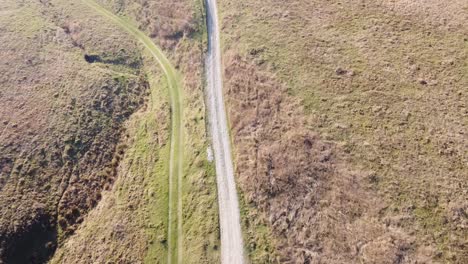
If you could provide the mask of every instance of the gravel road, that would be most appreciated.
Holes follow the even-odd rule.
[[[223,97],[223,92],[221,66],[221,56],[216,0],[206,0],[208,40],[208,49],[206,61],[207,77],[208,86],[206,91],[209,116],[210,129],[216,169],[218,193],[219,210],[221,237],[221,264],[240,264],[244,263],[243,245],[240,221],[240,214],[238,200],[233,171],[233,164],[231,155],[230,140],[226,114]]]

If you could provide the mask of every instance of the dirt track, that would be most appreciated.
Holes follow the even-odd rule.
[[[183,263],[182,259],[182,209],[181,188],[183,173],[182,165],[183,163],[183,130],[182,120],[183,110],[182,100],[180,92],[181,90],[180,79],[178,74],[170,62],[159,48],[149,37],[132,25],[108,11],[92,0],[82,0],[103,15],[121,26],[142,43],[160,65],[167,79],[168,83],[171,101],[171,144],[169,166],[169,195],[168,238],[168,263]]]

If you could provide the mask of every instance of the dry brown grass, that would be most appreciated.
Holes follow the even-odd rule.
[[[200,34],[200,27],[204,27],[200,20],[202,13],[201,7],[202,1],[197,1],[189,2],[185,0],[178,0],[167,2],[151,0],[124,1],[106,0],[100,0],[100,2],[106,5],[118,14],[129,15],[130,18],[136,21],[140,29],[146,32],[158,45],[164,49],[169,50],[176,48],[181,38],[186,37],[193,37],[194,34]]]
[[[242,146],[237,148],[236,155],[238,179],[246,203],[250,210],[260,210],[259,214],[249,211],[251,217],[244,217],[244,227],[247,231],[252,261],[256,263],[318,263],[322,262],[345,263],[359,261],[366,263],[390,263],[406,257],[411,238],[404,234],[399,228],[386,226],[378,221],[378,214],[382,207],[373,187],[372,176],[368,173],[350,171],[345,167],[346,161],[339,158],[345,152],[331,142],[322,140],[307,128],[307,121],[300,115],[302,108],[298,102],[283,96],[286,90],[268,73],[234,55],[227,57],[226,70],[227,94],[235,146]],[[263,233],[258,234],[258,226],[270,226],[273,242],[261,237]]]
[[[431,1],[414,1],[407,5],[402,1],[295,1],[280,3],[273,1],[220,1],[224,39],[227,91],[237,163],[237,172],[240,186],[247,203],[245,215],[248,243],[254,263],[274,262],[273,246],[281,261],[296,263],[422,263],[439,262],[466,263],[467,213],[467,110],[467,51],[466,2],[458,1],[444,5]],[[310,141],[319,149],[308,152],[305,148],[307,135],[314,135]],[[330,157],[318,163],[327,150],[331,152]],[[260,248],[269,240],[273,241],[270,247]]]

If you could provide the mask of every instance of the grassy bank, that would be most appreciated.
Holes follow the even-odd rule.
[[[134,4],[120,9],[121,15],[125,14],[124,20],[116,18],[104,11],[133,35],[141,40],[142,46],[150,48],[142,51],[151,93],[144,110],[134,115],[128,123],[126,142],[128,149],[119,166],[119,177],[112,190],[104,195],[102,202],[89,216],[74,236],[67,241],[55,257],[58,262],[70,261],[78,257],[78,251],[73,248],[82,241],[92,241],[89,245],[77,247],[91,256],[91,260],[98,261],[112,255],[111,259],[127,261],[143,261],[147,263],[214,263],[218,258],[219,239],[218,235],[215,178],[213,165],[207,161],[207,147],[205,127],[205,112],[203,100],[201,41],[199,37],[179,39],[177,46],[177,52],[166,50],[182,75],[176,74],[165,58],[155,64],[154,56],[162,56],[161,50],[151,48],[155,44],[146,35],[132,26],[141,17],[133,18],[134,12],[139,12],[138,5]],[[97,255],[91,252],[93,246],[110,252],[109,254]],[[104,0],[109,11],[119,4]],[[121,229],[121,238],[115,238],[115,226]],[[183,139],[180,145],[170,146],[178,138]],[[174,107],[184,105],[189,112]],[[175,159],[184,159],[184,163],[177,163]],[[158,69],[159,65],[169,67],[162,70]],[[93,241],[107,241],[99,245]],[[172,156],[174,163],[168,162]],[[182,98],[181,94],[190,94]],[[175,176],[171,181],[169,175]]]

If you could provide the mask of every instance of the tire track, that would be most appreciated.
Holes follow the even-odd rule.
[[[182,248],[183,248],[182,215],[182,194],[181,196],[183,173],[183,126],[182,122],[183,108],[183,104],[181,92],[180,77],[174,68],[157,45],[144,33],[126,21],[107,10],[92,0],[81,0],[87,4],[102,15],[120,26],[143,44],[160,66],[167,78],[170,96],[171,110],[171,143],[169,163],[169,177],[168,232],[167,236],[168,242],[168,248],[167,263],[183,263]]]

